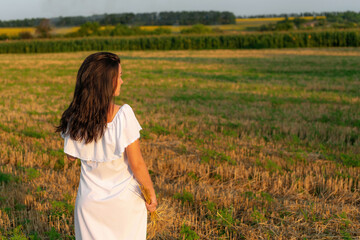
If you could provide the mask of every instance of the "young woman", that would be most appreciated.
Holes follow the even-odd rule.
[[[122,70],[119,57],[113,53],[105,52],[98,52],[87,57],[82,64],[78,72],[74,95],[69,107],[63,113],[57,130],[64,139],[64,150],[69,160],[81,159],[81,171],[75,206],[74,218],[75,222],[75,236],[77,240],[95,240],[146,239],[147,210],[151,212],[156,209],[157,201],[153,185],[139,147],[140,130],[142,129],[131,107],[127,103],[120,107],[114,104],[114,97],[120,95],[120,88],[123,82],[122,77]],[[150,191],[151,199],[151,204],[146,204],[141,194],[139,183]]]

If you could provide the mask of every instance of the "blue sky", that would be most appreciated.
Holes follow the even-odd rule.
[[[207,10],[230,11],[238,15],[276,14],[283,13],[317,12],[328,11],[345,11],[350,10],[360,12],[360,0],[262,0],[168,0],[69,0],[0,0],[0,20],[19,19],[38,17],[76,16],[78,15],[87,16],[94,14],[132,12],[136,13],[143,12],[178,11]]]

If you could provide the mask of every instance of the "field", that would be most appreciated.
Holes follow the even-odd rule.
[[[238,18],[236,19],[236,23],[248,22],[252,23],[253,22],[265,22],[263,21],[269,22],[273,22],[282,21],[286,19],[285,17],[275,17],[271,18]],[[320,19],[326,19],[326,17],[324,16],[319,16],[315,17],[309,16],[305,16],[307,17],[301,17],[299,18],[307,20]],[[288,17],[289,20],[293,20],[296,18],[294,17]]]
[[[155,185],[160,205],[165,202],[171,206],[173,214],[168,216],[166,230],[157,233],[156,239],[356,239],[360,234],[359,212],[360,198],[360,140],[359,136],[360,122],[360,49],[356,48],[252,50],[152,51],[116,52],[121,56],[124,85],[116,102],[121,105],[127,103],[134,109],[141,126],[141,149]],[[48,54],[17,54],[1,55],[0,66],[0,236],[13,239],[74,239],[73,212],[80,172],[79,162],[68,162],[64,155],[62,138],[54,132],[54,127],[72,98],[78,67],[89,52]]]
[[[238,32],[241,30],[246,30],[247,26],[253,27],[254,26],[259,26],[265,23],[253,22],[255,23],[246,23],[226,25],[214,25],[209,27],[219,29],[226,33],[229,32],[229,33]],[[22,32],[29,32],[34,35],[37,28],[33,27],[21,28],[13,27],[15,28],[0,28],[0,35],[5,34],[10,37],[14,37],[18,36]],[[179,33],[183,29],[189,28],[192,26],[173,26],[169,25],[165,26],[159,26],[156,25],[152,26],[140,26],[140,29],[150,31],[152,31],[160,27],[170,29],[172,33]],[[71,33],[78,31],[81,27],[61,27],[57,28],[53,28],[51,32],[52,35],[63,35]],[[100,28],[104,29],[106,27],[111,29],[115,26],[103,26]]]
[[[239,33],[242,31],[250,30],[265,24],[272,23],[286,19],[284,18],[255,18],[241,19],[236,19],[236,24],[224,25],[214,25],[209,27],[215,28],[221,30],[225,33]],[[35,28],[30,27],[22,28],[0,28],[0,35],[5,34],[12,37],[18,35],[22,32],[30,32],[31,34],[35,34]],[[174,33],[179,33],[183,29],[191,27],[192,26],[139,26],[143,30],[152,31],[159,27],[170,29]],[[62,27],[58,28],[55,28],[50,32],[54,35],[64,35],[69,33],[76,32],[81,27]],[[309,20],[313,19],[313,17],[303,17],[304,19]],[[288,19],[293,20],[293,16]],[[325,17],[317,17],[317,19],[323,18]],[[107,26],[111,28],[113,26]]]
[[[35,31],[36,29],[32,27],[16,27],[12,28],[0,28],[0,35],[5,34],[8,36],[13,37],[20,35],[18,34],[24,32],[28,32],[32,34],[35,34]]]
[[[24,28],[19,27],[16,27],[12,28],[0,28],[0,35],[2,34],[6,34],[7,36],[14,37],[19,35],[19,33],[24,32],[28,32],[34,35],[36,32],[36,28],[34,27],[22,27]],[[51,32],[51,34],[56,35],[62,35],[73,32],[76,32],[81,27],[62,27],[60,28],[53,28]]]
[[[256,30],[257,32],[260,26],[272,23],[276,23],[276,22],[285,20],[285,18],[283,17],[278,17],[276,18],[237,18],[236,20],[236,24],[234,25],[224,25],[220,28],[223,30],[232,31],[253,31]],[[314,17],[309,16],[307,17],[302,17],[300,18],[304,19],[308,21],[314,19]],[[323,16],[319,16],[315,18],[317,19],[324,19],[327,17]],[[291,20],[295,19],[294,17],[290,17],[287,19]]]

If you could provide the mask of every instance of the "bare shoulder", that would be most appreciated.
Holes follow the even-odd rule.
[[[116,112],[122,107],[120,105],[114,104],[114,112]]]
[[[114,104],[112,115],[113,115],[112,118],[115,117],[115,116],[118,112],[120,109],[122,107],[116,104]]]

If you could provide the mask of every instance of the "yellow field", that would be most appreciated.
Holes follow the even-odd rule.
[[[3,34],[5,34],[9,36],[16,36],[20,34],[18,33],[25,32],[31,32],[29,33],[34,34],[35,32],[35,28],[31,27],[26,27],[22,28],[0,28],[0,35]]]
[[[180,32],[182,29],[190,27],[188,26],[173,26],[169,25],[161,26],[153,25],[151,26],[140,26],[140,29],[148,31],[154,31],[156,29],[160,27],[163,28],[169,29],[173,32]]]
[[[52,31],[53,34],[58,34],[63,35],[69,33],[78,31],[81,28],[79,27],[65,27],[61,28],[54,28]]]
[[[140,28],[143,30],[152,31],[159,27],[163,28],[170,29],[172,33],[178,33],[183,29],[189,28],[192,26],[168,26],[170,25],[164,26],[158,26],[154,25],[152,26],[141,26]],[[237,24],[234,24],[230,25],[216,25],[208,26],[212,28],[217,28],[224,31],[234,30],[236,31],[243,30],[244,28],[244,27]]]
[[[24,28],[0,28],[0,35],[3,34],[5,34],[9,36],[17,36],[22,32],[30,32],[31,34],[35,34],[36,30],[36,28],[34,27],[28,27]],[[77,31],[80,27],[64,27],[62,28],[55,28],[50,32],[53,34],[65,34]]]

